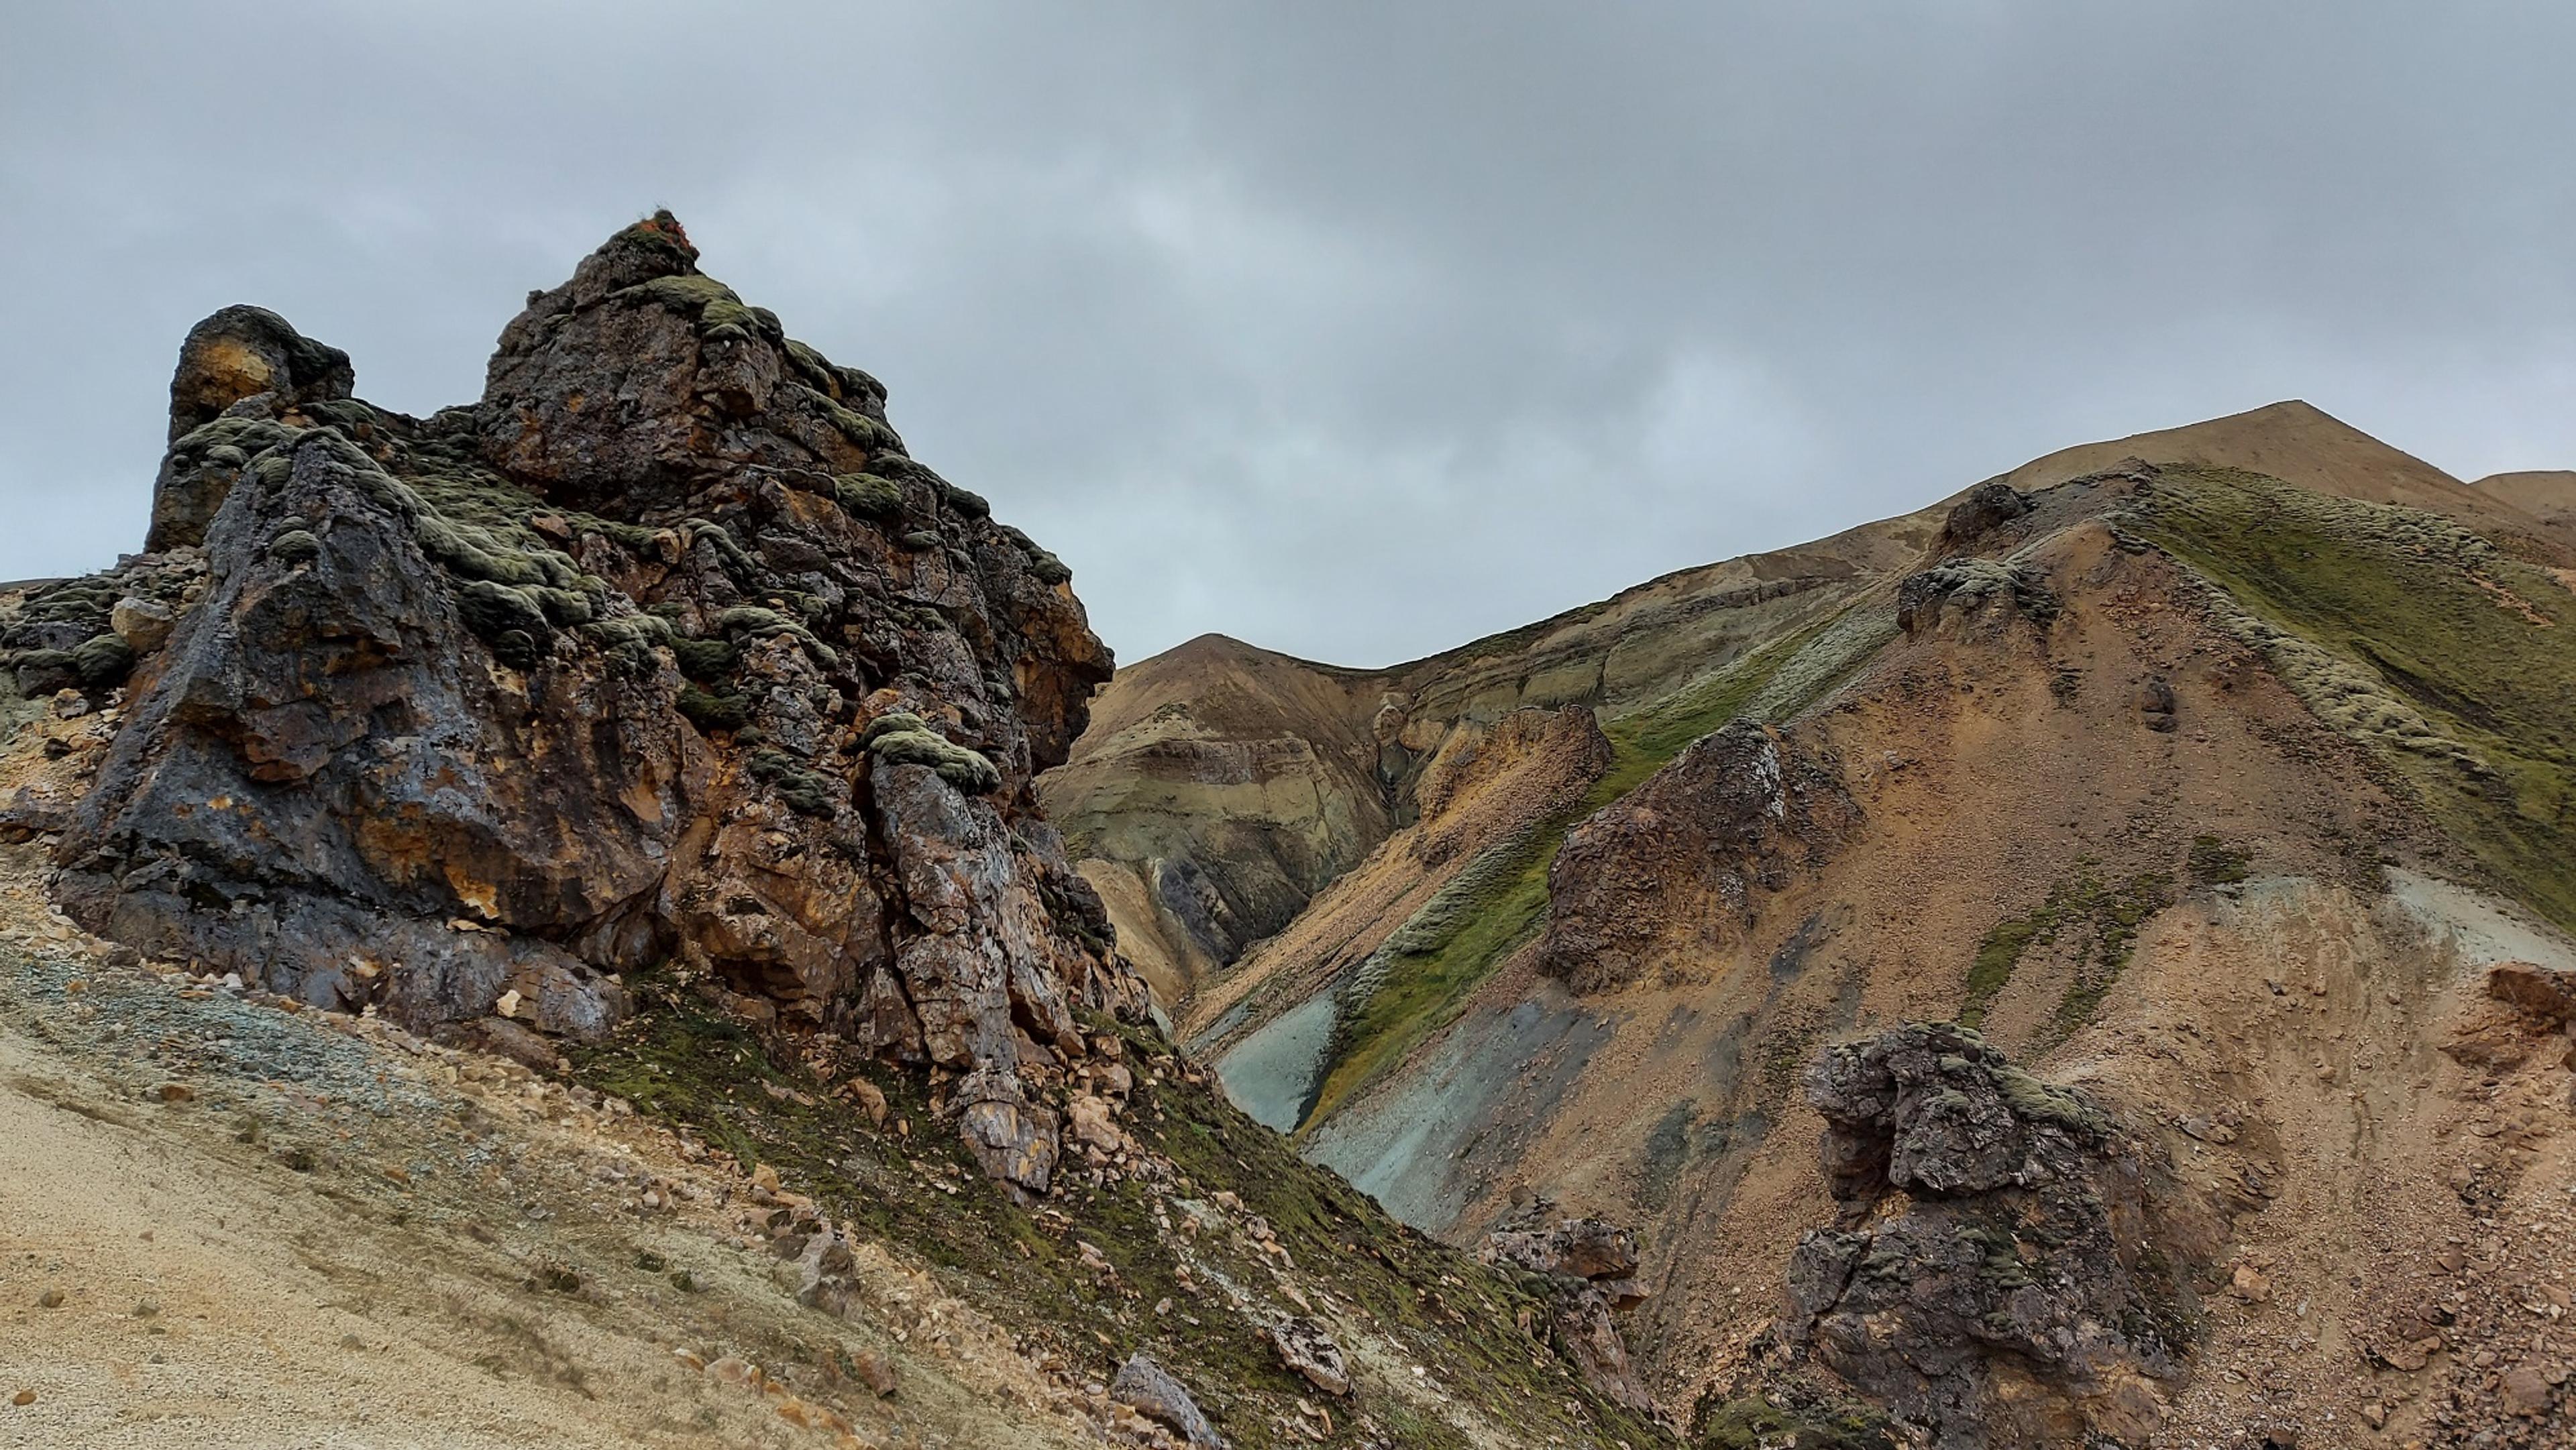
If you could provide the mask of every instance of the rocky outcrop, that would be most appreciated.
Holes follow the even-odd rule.
[[[2160,1225],[2154,1178],[2139,1146],[2099,1107],[2021,1072],[1967,1028],[1943,1023],[1899,1027],[1866,1042],[1829,1048],[1806,1074],[1805,1097],[1827,1120],[1821,1155],[1842,1223],[1805,1234],[1789,1265],[1789,1308],[1776,1333],[1792,1352],[1806,1353],[1945,1447],[2146,1443],[2162,1413],[2164,1385],[2180,1378],[2193,1307]]]
[[[196,325],[185,338],[170,390],[169,438],[173,445],[240,408],[237,425],[200,436],[192,450],[171,449],[156,485],[147,549],[158,552],[201,542],[231,483],[252,452],[239,446],[260,420],[282,410],[350,399],[354,388],[354,371],[347,353],[301,335],[278,314],[252,305],[223,308]],[[226,450],[220,458],[206,457],[218,449]]]
[[[630,1010],[624,975],[668,968],[761,1021],[930,1069],[965,1138],[997,1176],[1042,1191],[1057,1154],[1059,1082],[1089,1050],[1077,1013],[1141,1011],[1141,986],[1109,950],[1105,917],[1035,808],[1033,774],[1061,760],[1110,664],[1054,558],[903,451],[872,378],[832,364],[701,272],[679,224],[664,214],[620,232],[508,326],[482,402],[415,420],[355,400],[346,359],[256,309],[227,309],[191,334],[173,390],[173,437],[154,525],[160,552],[34,600],[8,642],[18,673],[109,691],[132,670],[124,725],[58,849],[63,906],[92,930],[331,1009],[370,1010],[439,1036],[593,1036]]]
[[[1642,1411],[1654,1408],[1653,1396],[1631,1362],[1624,1337],[1613,1314],[1642,1303],[1647,1294],[1634,1278],[1640,1261],[1634,1234],[1597,1219],[1566,1218],[1550,1224],[1542,1223],[1544,1203],[1518,1221],[1491,1232],[1479,1257],[1487,1262],[1506,1264],[1547,1279],[1552,1290],[1554,1339],[1561,1353],[1581,1370],[1590,1384],[1616,1402]]]
[[[1974,638],[1994,638],[2015,620],[2026,620],[2044,628],[2056,613],[2057,602],[2033,571],[2011,563],[1968,557],[1953,557],[1931,568],[1908,576],[1900,583],[1897,602],[1897,625],[1910,638],[1922,638],[1947,626]]]
[[[1972,547],[2005,524],[2033,512],[2033,505],[2028,497],[2006,483],[1991,480],[1975,486],[1945,517],[1940,540],[1945,550],[1958,550]]]
[[[1793,873],[1827,859],[1860,819],[1834,763],[1787,730],[1741,719],[1700,739],[1631,793],[1572,829],[1548,873],[1549,911],[1538,968],[1583,993],[1638,979],[1657,952],[1685,947],[1712,948],[1740,938],[1762,896],[1786,886]]]

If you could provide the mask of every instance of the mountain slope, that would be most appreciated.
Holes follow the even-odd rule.
[[[148,550],[96,575],[0,593],[0,1118],[14,1126],[4,1200],[30,1224],[62,1225],[61,1193],[129,1206],[185,1184],[162,1264],[189,1317],[115,1303],[138,1276],[88,1235],[1,1268],[0,1372],[16,1377],[0,1438],[45,1446],[255,1437],[315,1417],[336,1437],[453,1443],[1060,1444],[1646,1445],[1668,1437],[1640,1404],[1594,1292],[1537,1268],[1479,1262],[1415,1233],[1237,1113],[1149,1021],[1147,992],[1032,791],[1035,773],[1062,760],[1110,666],[1057,559],[906,451],[872,376],[834,364],[710,276],[676,220],[662,213],[618,232],[505,326],[478,401],[414,419],[360,401],[350,359],[256,307],[214,314],[182,343]],[[327,1328],[365,1361],[336,1398],[283,1361]],[[187,1345],[141,1409],[100,1388],[142,1382],[136,1350],[175,1326]],[[284,1277],[285,1289],[223,1273],[209,1243]],[[250,1388],[204,1392],[207,1367],[229,1352]],[[55,1155],[101,1180],[65,1185]]]
[[[2545,1119],[2567,1086],[2557,1054],[2486,1004],[2485,970],[2512,959],[2576,969],[2576,756],[2576,557],[2549,525],[2295,403],[2039,459],[1878,536],[1912,548],[1782,595],[1735,595],[1692,619],[1688,662],[1631,691],[1538,685],[1585,674],[1560,653],[1442,721],[1512,804],[1467,815],[1420,770],[1380,774],[1397,827],[1284,928],[1172,1008],[1246,1106],[1414,1223],[1468,1243],[1532,1198],[1642,1229],[1648,1299],[1627,1321],[1641,1364],[1668,1404],[1773,1372],[1807,1321],[1774,1321],[1783,1274],[1804,1231],[1838,1214],[1812,1149],[1824,1127],[1800,1080],[1825,1043],[1908,1019],[1959,1017],[2051,1079],[2079,1084],[2130,1129],[2169,1242],[2185,1355],[2127,1391],[2042,1365],[2016,1402],[2059,1405],[2075,1420],[1951,1421],[1937,1435],[2049,1444],[2070,1425],[2158,1425],[2187,1438],[2386,1424],[2394,1437],[2523,1424],[2472,1350],[2563,1372],[2568,1348],[2509,1343],[2507,1319],[2459,1315],[2428,1366],[2410,1294],[2439,1294],[2414,1249],[2427,1233],[2478,1246],[2467,1276],[2500,1265],[2481,1220],[2515,1223],[2505,1254],[2541,1280],[2575,1269],[2555,1242],[2568,1166]],[[1568,751],[1580,731],[1528,703],[1594,715],[1606,752]],[[2221,1369],[2272,1385],[2252,1410],[2226,1396]],[[1487,662],[1572,631],[1556,620],[1512,636]],[[2319,1337],[2281,1337],[2286,1303],[2304,1303]]]

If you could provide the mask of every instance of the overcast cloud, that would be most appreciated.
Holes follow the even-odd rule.
[[[1554,4],[919,3],[21,3],[0,18],[0,235],[10,323],[0,387],[0,578],[76,572],[140,546],[178,339],[218,305],[256,301],[354,355],[362,396],[415,414],[474,398],[501,323],[614,228],[661,204],[680,213],[714,273],[835,358],[876,372],[911,448],[1067,559],[1099,630],[1131,661],[1209,629],[1344,664],[1383,664],[1519,624],[1684,565],[1792,543],[1915,506],[2052,448],[2300,397],[2460,475],[2576,464],[2575,6],[2324,3]]]

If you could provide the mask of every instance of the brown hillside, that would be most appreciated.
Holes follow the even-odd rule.
[[[2564,750],[2576,733],[2576,608],[2555,526],[2296,403],[2038,459],[1941,508],[1859,532],[1868,545],[1717,565],[1388,674],[1387,834],[1292,919],[1175,1007],[1239,1101],[1412,1222],[1464,1245],[1539,1203],[1640,1229],[1648,1300],[1625,1320],[1641,1368],[1668,1407],[1776,1381],[1781,1282],[1801,1235],[1836,1218],[1801,1073],[1827,1043],[1923,1017],[1980,1022],[1986,1042],[2101,1105],[2132,1139],[2164,1258],[2140,1264],[2168,1343],[2119,1373],[1990,1361],[2018,1418],[1935,1417],[1936,1444],[2058,1444],[2085,1432],[2185,1443],[2453,1443],[2502,1425],[2496,1444],[2549,1444],[2529,1387],[2576,1366],[2576,1342],[2527,1338],[2485,1295],[2567,1283],[2563,1052],[2484,997],[2486,969],[2516,960],[2576,971],[2576,791]],[[1423,765],[1471,728],[1513,807],[1460,814]],[[1569,776],[1541,723],[1567,704],[1598,718],[1608,764]],[[1206,836],[1182,843],[1211,875],[1228,869]],[[1073,758],[1110,774],[1116,757],[1085,738]]]

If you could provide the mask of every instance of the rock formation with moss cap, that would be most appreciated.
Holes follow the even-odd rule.
[[[550,1063],[561,1040],[596,1036],[629,1010],[624,974],[673,972],[824,1054],[897,1058],[931,1072],[939,1101],[991,1172],[1029,1191],[1046,1189],[1058,1151],[1058,1084],[1089,1052],[1084,1013],[1140,1014],[1138,979],[1109,950],[1105,917],[1036,810],[1032,775],[1063,758],[1111,664],[1055,558],[906,453],[872,377],[831,362],[696,267],[696,249],[667,212],[620,231],[505,328],[482,401],[415,420],[356,400],[348,358],[256,308],[227,308],[190,333],[172,389],[172,439],[156,492],[151,553],[31,599],[6,659],[24,686],[127,695],[125,726],[57,848],[63,906],[94,931],[333,1010],[364,1011]],[[126,602],[169,626],[129,641],[109,621]]]

